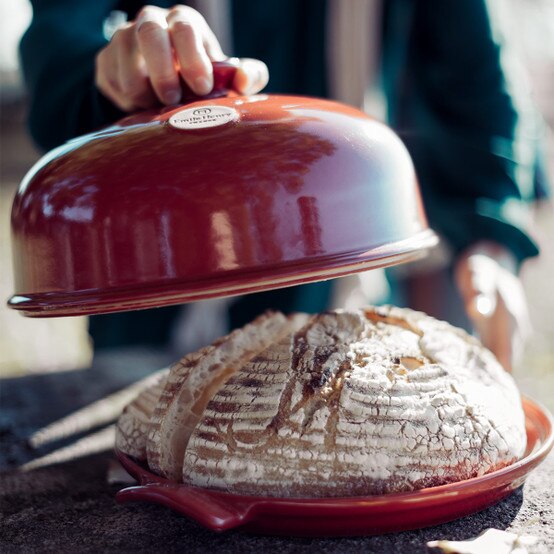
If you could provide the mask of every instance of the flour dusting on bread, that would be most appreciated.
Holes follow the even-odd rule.
[[[215,383],[201,369],[218,344],[188,357],[186,372],[172,370],[149,424],[149,444],[172,401],[182,410],[191,410],[191,396],[208,392],[196,417],[186,429],[173,428],[174,436],[186,436],[183,449],[167,477],[192,485],[245,494],[298,497],[348,496],[410,491],[478,476],[514,462],[523,455],[526,443],[523,411],[516,384],[480,342],[463,331],[418,312],[388,306],[358,310],[337,310],[312,316],[302,315],[292,319],[278,314],[283,322],[268,334],[268,313],[251,324],[248,332],[228,335],[234,354],[227,359],[225,375]],[[149,467],[159,473],[159,466],[147,450]],[[255,347],[250,347],[253,332],[258,338]],[[162,432],[158,450],[165,448]],[[192,390],[190,383],[193,374],[195,383]]]

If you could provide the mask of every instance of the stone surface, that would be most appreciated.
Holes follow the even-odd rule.
[[[4,472],[0,476],[0,551],[4,553],[37,552],[149,552],[161,550],[168,552],[345,552],[407,553],[428,552],[425,542],[437,539],[466,540],[491,527],[538,536],[540,540],[535,551],[544,554],[554,551],[554,453],[532,473],[524,487],[497,505],[477,514],[437,527],[374,537],[325,539],[250,536],[239,531],[216,534],[163,507],[143,503],[118,505],[113,498],[119,487],[107,483],[106,474],[112,455],[110,451],[89,456],[86,449],[73,453],[73,460],[24,473],[16,470],[21,464],[71,443],[82,436],[73,437],[33,450],[26,444],[30,434],[49,423],[145,375],[144,365],[127,355],[127,369],[124,373],[105,361],[87,370],[41,375],[2,381],[0,385],[0,466]]]

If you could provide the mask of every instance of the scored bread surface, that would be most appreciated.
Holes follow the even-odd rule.
[[[144,382],[144,389],[123,411],[120,417],[116,428],[115,445],[118,450],[136,458],[142,460],[146,460],[146,442],[147,436],[150,426],[150,420],[164,386],[170,369],[163,369],[148,377]]]
[[[307,316],[300,314],[288,318],[279,312],[268,312],[245,326],[216,341],[211,345],[187,356],[171,367],[169,375],[156,407],[151,417],[147,440],[147,455],[148,465],[157,473],[169,479],[179,481],[182,474],[183,457],[190,436],[197,424],[206,405],[226,379],[256,354],[270,345],[282,335],[293,332],[305,322]]]
[[[312,317],[303,329],[276,339],[269,347],[239,367],[209,401],[187,444],[181,475],[187,484],[245,494],[299,497],[369,495],[412,490],[470,478],[507,465],[523,455],[526,442],[524,419],[519,394],[513,381],[488,350],[467,333],[421,313],[393,307],[328,312]]]
[[[118,449],[147,462],[152,471],[171,479],[192,485],[244,494],[291,497],[353,496],[408,491],[474,477],[508,465],[522,456],[526,445],[524,417],[516,384],[487,349],[464,331],[419,312],[387,306],[346,311],[338,310],[311,316],[300,314],[288,318],[279,313],[268,313],[174,365],[165,379],[131,403],[118,422]]]

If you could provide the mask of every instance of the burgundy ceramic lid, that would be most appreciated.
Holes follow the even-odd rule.
[[[357,110],[338,103],[311,98],[259,95],[247,97],[234,95],[196,101],[177,107],[130,116],[109,128],[73,140],[43,157],[24,178],[13,204],[12,221],[15,291],[8,304],[30,316],[56,316],[113,312],[250,292],[321,280],[413,259],[437,241],[427,226],[411,161],[403,144],[391,130]],[[233,78],[224,67],[217,69],[218,80]]]

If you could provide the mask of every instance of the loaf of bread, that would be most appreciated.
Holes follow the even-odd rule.
[[[118,421],[115,444],[117,449],[137,459],[146,459],[146,441],[148,433],[150,429],[150,419],[165,386],[169,371],[168,369],[163,369],[150,376],[145,383],[145,388],[123,411]]]
[[[147,463],[151,470],[169,479],[196,486],[244,494],[289,497],[328,497],[370,495],[414,490],[475,477],[512,463],[524,454],[526,443],[525,423],[519,393],[513,380],[480,342],[463,331],[419,312],[393,307],[370,307],[360,310],[336,310],[312,316],[300,313],[290,317],[271,312],[174,365],[166,379],[148,398],[158,400],[144,404],[144,392],[129,406],[118,424],[118,449]],[[125,437],[142,435],[140,447],[133,447]]]

